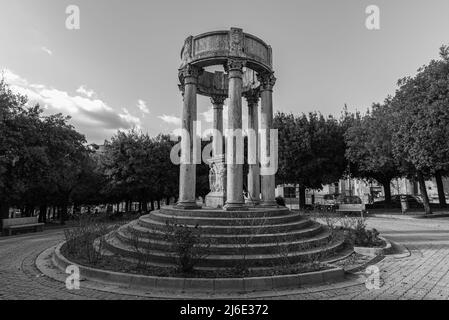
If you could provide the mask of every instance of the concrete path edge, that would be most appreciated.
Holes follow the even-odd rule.
[[[179,292],[186,293],[185,292],[215,294],[234,294],[265,292],[273,290],[280,290],[297,289],[311,285],[331,283],[344,279],[345,273],[342,268],[336,267],[327,270],[300,274],[262,277],[242,278],[217,278],[213,279],[203,278],[179,278],[159,277],[130,274],[98,269],[85,266],[72,262],[62,255],[61,248],[65,242],[54,247],[50,248],[42,253],[38,258],[39,261],[45,258],[40,256],[49,255],[48,250],[52,251],[52,260],[54,264],[60,271],[64,272],[69,265],[74,265],[79,267],[81,277],[91,281],[138,290],[159,290]],[[40,267],[41,272],[46,273],[44,268]],[[42,266],[42,261],[36,264]],[[61,281],[60,276],[57,280]]]

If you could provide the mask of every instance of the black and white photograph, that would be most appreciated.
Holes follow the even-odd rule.
[[[280,319],[280,301],[295,314],[305,303],[320,300],[329,301],[449,300],[449,0],[189,0],[0,0],[0,305],[12,300],[144,300],[164,310],[166,319]]]

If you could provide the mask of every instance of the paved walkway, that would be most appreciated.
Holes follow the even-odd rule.
[[[275,294],[279,296],[266,298],[298,299],[449,299],[449,219],[431,219],[427,220],[379,218],[370,218],[368,227],[375,227],[386,237],[407,247],[411,251],[411,256],[399,258],[388,256],[375,265],[380,269],[382,284],[379,289],[367,289],[363,275],[356,279],[352,278],[337,284],[306,288],[292,292],[280,292]],[[41,233],[0,239],[0,299],[135,299],[140,297],[129,295],[122,295],[84,288],[76,291],[68,291],[64,284],[43,276],[34,265],[34,261],[38,254],[51,246],[60,242],[63,237],[62,231],[56,230],[52,230]]]

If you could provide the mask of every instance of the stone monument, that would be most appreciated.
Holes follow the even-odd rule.
[[[211,32],[187,38],[181,52],[182,63],[179,69],[180,90],[183,94],[181,156],[191,160],[197,156],[196,144],[190,143],[196,135],[194,123],[197,118],[197,94],[210,97],[213,110],[213,134],[212,157],[209,162],[210,170],[209,178],[210,190],[204,208],[197,204],[195,192],[196,163],[185,161],[180,166],[179,202],[174,206],[166,206],[127,224],[112,232],[105,238],[104,251],[127,259],[140,259],[142,253],[135,253],[135,234],[139,236],[139,245],[144,249],[151,243],[151,248],[144,252],[149,265],[167,268],[176,268],[177,262],[173,244],[175,239],[167,238],[167,225],[174,225],[201,229],[201,239],[211,244],[208,248],[208,254],[199,260],[197,267],[207,270],[225,270],[244,264],[249,268],[268,269],[285,264],[285,252],[290,263],[301,262],[307,257],[338,252],[344,245],[344,239],[333,239],[332,234],[327,228],[284,207],[278,207],[275,201],[275,173],[265,170],[267,165],[263,154],[269,156],[272,151],[270,137],[273,114],[272,91],[276,80],[272,68],[272,49],[264,41],[237,28],[226,31]],[[244,197],[243,162],[233,161],[239,157],[243,158],[243,146],[233,142],[242,136],[242,98],[248,101],[248,128],[261,134],[248,134],[248,155],[247,197]],[[223,136],[223,105],[228,99],[228,130],[235,130],[236,134]],[[207,72],[206,67],[223,64],[225,72]],[[222,147],[225,139],[226,147]]]
[[[263,133],[260,144],[266,148],[267,156],[270,156],[270,132],[273,117],[272,94],[275,79],[272,67],[272,49],[264,41],[237,28],[231,28],[230,31],[211,32],[187,38],[181,52],[182,63],[179,71],[180,87],[184,100],[182,119],[183,128],[192,137],[193,124],[197,117],[196,94],[210,96],[213,109],[213,127],[214,131],[212,152],[213,156],[210,162],[210,193],[206,198],[206,206],[213,208],[223,207],[227,210],[239,210],[246,209],[248,205],[255,206],[276,207],[275,196],[275,174],[260,176],[259,164],[258,103],[261,99],[261,128]],[[185,164],[180,167],[180,190],[178,208],[189,209],[199,208],[196,202],[195,191],[195,165]],[[253,159],[253,163],[249,165],[249,173],[247,177],[248,197],[244,200],[243,189],[243,163],[236,160],[243,157],[243,145],[234,142],[242,138],[242,97],[246,98],[248,105],[248,128],[253,129],[256,134],[248,135],[248,159]],[[226,139],[226,150],[223,154],[223,104],[228,98],[228,132],[235,132],[234,136],[229,134]],[[191,155],[196,154],[195,145],[182,144],[182,152]],[[206,72],[204,67],[223,65],[226,72]]]

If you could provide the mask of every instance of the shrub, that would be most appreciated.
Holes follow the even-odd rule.
[[[384,242],[379,237],[379,232],[375,229],[370,230],[366,229],[366,224],[365,219],[359,218],[356,223],[354,228],[350,230],[349,236],[352,243],[356,246],[373,247],[382,246]]]
[[[277,205],[282,206],[286,206],[285,199],[283,197],[279,196],[275,198]]]
[[[98,262],[101,258],[104,241],[104,236],[110,232],[114,226],[109,226],[103,223],[99,223],[90,217],[88,216],[79,216],[78,225],[73,228],[65,229],[64,233],[66,241],[66,249],[69,254],[79,259],[85,260],[89,263],[94,264]],[[99,239],[97,248],[94,247],[94,240]]]
[[[131,243],[134,251],[136,255],[137,263],[137,269],[146,269],[150,261],[150,257],[149,253],[153,248],[153,242],[150,236],[151,231],[142,233],[128,226],[128,231],[131,236]]]
[[[190,227],[186,225],[172,224],[168,220],[166,223],[166,230],[164,236],[165,240],[171,244],[172,254],[175,258],[180,272],[186,273],[190,273],[194,271],[195,266],[199,261],[201,259],[209,255],[209,250],[211,242],[202,237],[200,228],[197,224],[195,227]]]

